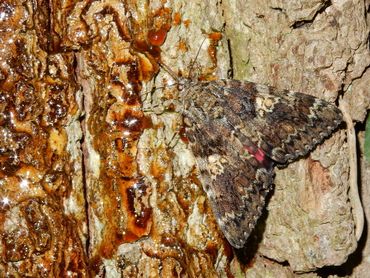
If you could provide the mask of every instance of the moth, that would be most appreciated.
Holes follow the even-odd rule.
[[[342,114],[336,106],[313,96],[286,90],[278,90],[272,87],[244,81],[231,80],[201,81],[182,79],[178,80],[181,89],[177,111],[184,117],[185,133],[196,159],[201,182],[206,193],[219,227],[230,244],[236,248],[242,248],[245,244],[264,208],[266,196],[272,187],[275,165],[285,165],[308,153],[334,131],[342,121]]]

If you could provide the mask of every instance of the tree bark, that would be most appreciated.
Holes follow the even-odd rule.
[[[2,138],[1,149],[0,158],[0,195],[3,203],[0,209],[0,249],[4,256],[0,264],[0,276],[42,275],[46,277],[73,275],[105,277],[315,277],[346,274],[365,278],[368,268],[369,244],[363,231],[363,214],[358,192],[359,185],[365,213],[369,217],[368,166],[362,155],[364,149],[355,146],[363,142],[363,123],[370,105],[369,80],[370,55],[368,45],[369,30],[368,3],[354,0],[249,1],[121,1],[117,0],[85,1],[24,1],[17,3],[10,0],[0,4],[0,38],[6,49],[1,52],[0,94],[10,97],[0,99]],[[219,229],[199,178],[194,156],[183,134],[183,118],[171,107],[180,93],[177,82],[181,77],[196,80],[233,79],[250,81],[309,94],[340,105],[347,121],[337,131],[307,156],[276,171],[275,186],[262,217],[246,246],[240,250],[233,249]],[[31,100],[29,117],[18,115],[17,122],[4,120],[23,107],[17,105],[24,97],[20,89],[21,83],[30,90]],[[30,165],[33,169],[32,184],[34,190],[26,191],[19,189]],[[25,131],[33,139],[21,147],[8,138],[18,138]],[[23,160],[14,167],[6,168],[12,151],[21,155]],[[59,118],[49,118],[51,110],[63,107],[65,113]],[[34,126],[32,132],[26,129],[27,125]]]

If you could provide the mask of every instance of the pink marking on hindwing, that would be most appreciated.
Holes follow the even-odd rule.
[[[267,168],[268,167],[271,165],[271,160],[266,155],[263,151],[262,149],[249,146],[244,146],[244,147],[248,152],[251,155],[262,165]]]

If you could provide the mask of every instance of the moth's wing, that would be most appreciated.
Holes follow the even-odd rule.
[[[272,183],[272,160],[283,164],[291,161],[298,157],[307,153],[333,131],[343,119],[339,110],[333,105],[312,96],[286,91],[278,91],[273,88],[252,83],[229,80],[220,80],[195,84],[191,84],[184,95],[182,101],[186,107],[181,111],[186,121],[192,124],[192,128],[187,130],[187,135],[192,144],[193,151],[196,156],[204,188],[209,198],[214,213],[220,227],[227,239],[234,247],[239,248],[243,246],[260,215],[265,202],[265,197]]]
[[[224,107],[224,119],[231,128],[237,128],[240,132],[239,136],[241,141],[250,142],[257,147],[253,152],[260,150],[277,162],[283,164],[290,162],[298,157],[306,154],[310,151],[326,137],[332,133],[335,128],[342,122],[342,115],[340,111],[336,106],[318,98],[308,95],[285,90],[281,91],[275,89],[275,88],[250,82],[244,82],[232,80],[211,81],[208,86],[215,87],[208,91],[217,98],[220,106]]]
[[[272,161],[266,161],[262,164],[247,152],[244,147],[237,138],[232,135],[232,130],[227,129],[221,122],[211,120],[202,122],[194,123],[192,128],[187,130],[187,135],[190,141],[198,166],[203,187],[206,192],[216,220],[223,233],[231,245],[236,248],[242,248],[260,216],[265,203],[265,198],[271,187],[273,176]]]

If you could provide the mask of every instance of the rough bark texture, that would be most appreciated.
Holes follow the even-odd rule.
[[[112,0],[90,1],[7,1],[0,2],[0,136],[0,233],[2,258],[0,264],[0,277],[34,276],[53,277],[72,275],[103,277],[315,277],[331,275],[367,277],[370,255],[367,228],[359,241],[355,238],[361,231],[358,201],[349,193],[360,184],[365,214],[369,217],[369,166],[362,156],[363,149],[359,147],[358,164],[351,164],[346,124],[307,157],[276,171],[275,188],[265,212],[249,242],[243,250],[233,250],[218,228],[197,175],[194,157],[182,133],[182,118],[165,104],[179,94],[172,76],[157,65],[159,59],[177,75],[205,80],[224,78],[247,80],[310,94],[335,103],[342,97],[349,106],[350,117],[357,124],[358,144],[363,144],[361,125],[370,107],[369,76],[370,55],[368,45],[369,28],[368,5],[365,1],[309,1],[126,1]],[[356,172],[359,166],[359,184],[350,185],[351,173]]]
[[[81,112],[81,92],[77,83],[73,65],[74,61],[74,53],[64,52],[56,36],[52,35],[52,27],[56,32],[65,17],[65,11],[55,4],[54,15],[47,8],[47,4],[41,1],[1,1],[0,6],[0,159],[0,250],[1,256],[0,277],[57,277],[69,275],[84,276],[88,274],[85,247],[87,227],[82,171],[82,155],[79,141],[82,135],[78,119]]]

